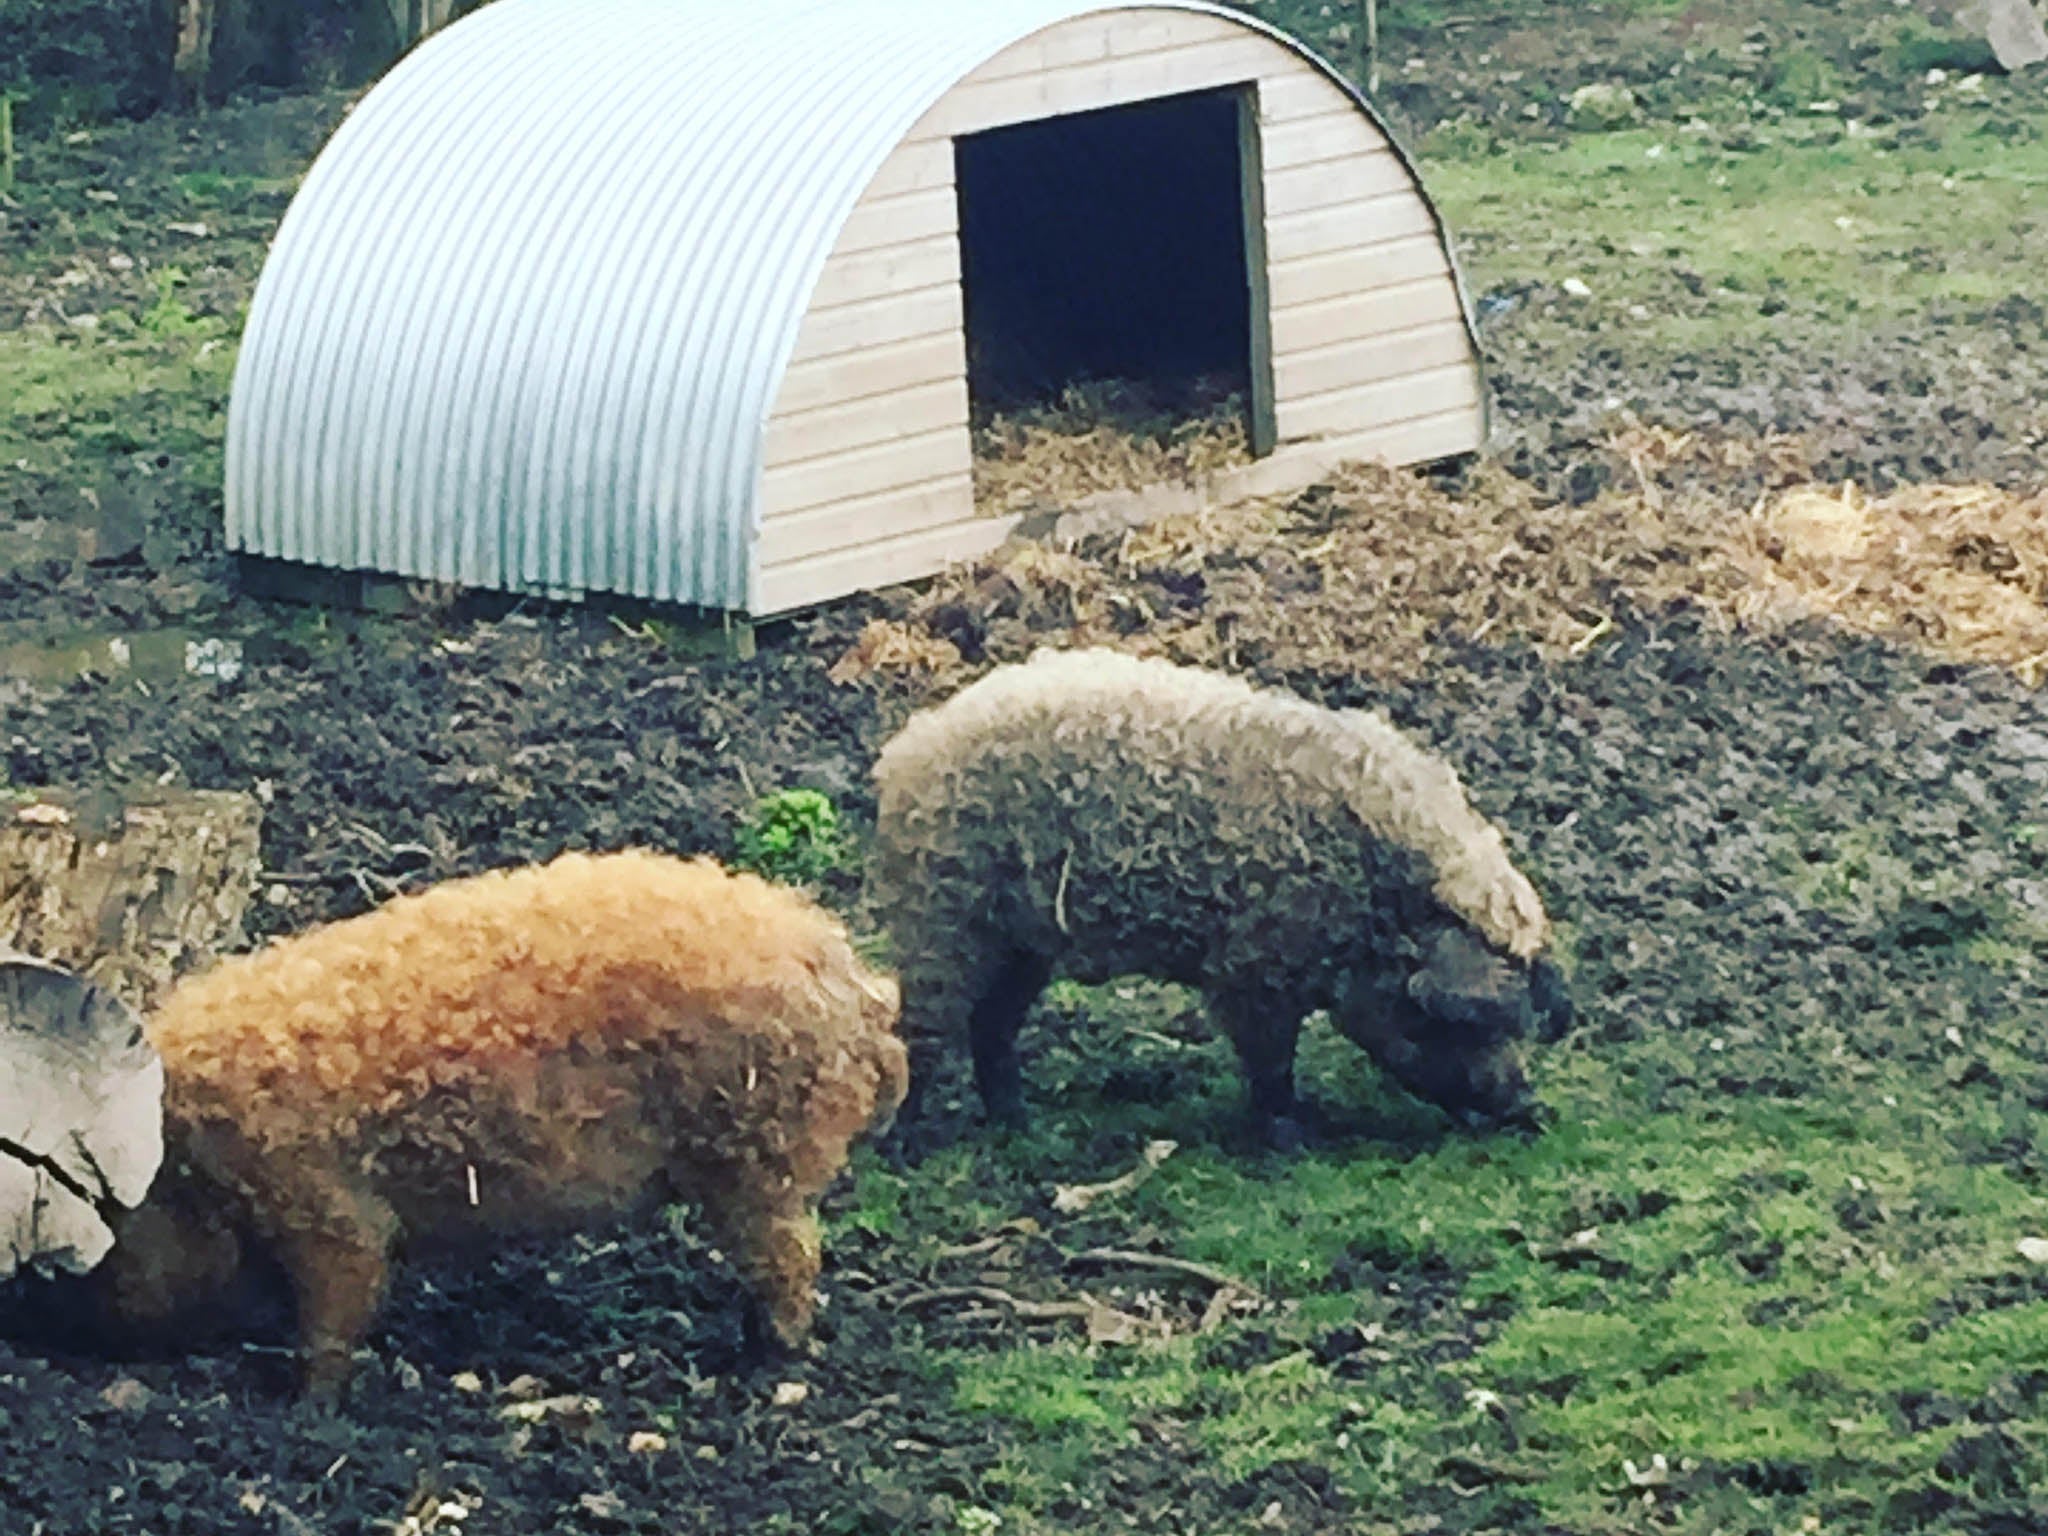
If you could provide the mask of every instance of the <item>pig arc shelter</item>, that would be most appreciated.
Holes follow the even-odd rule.
[[[1485,395],[1469,307],[1441,224],[1407,159],[1357,91],[1297,42],[1243,14],[1192,0],[495,0],[422,44],[364,96],[311,166],[277,232],[252,304],[231,394],[226,463],[227,539],[244,554],[465,586],[574,596],[598,591],[763,617],[926,576],[1001,543],[1013,520],[976,514],[969,421],[978,392],[1033,383],[1037,372],[1233,371],[1244,381],[1256,490],[1286,491],[1349,457],[1416,463],[1473,450],[1485,435]]]

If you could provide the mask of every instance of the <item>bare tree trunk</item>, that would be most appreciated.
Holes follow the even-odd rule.
[[[259,866],[260,809],[251,797],[236,793],[153,790],[126,801],[46,792],[0,811],[0,944],[66,967],[106,987],[129,1006],[147,1012],[178,975],[243,941],[243,925]]]
[[[406,51],[452,22],[461,8],[457,0],[385,0],[393,26],[400,52]]]
[[[173,71],[188,107],[203,104],[210,72],[217,17],[217,0],[179,0],[179,29]]]
[[[1380,62],[1378,11],[1378,0],[1364,0],[1365,26],[1364,48],[1366,57],[1366,66],[1363,72],[1363,82],[1368,96],[1376,96],[1379,88]]]

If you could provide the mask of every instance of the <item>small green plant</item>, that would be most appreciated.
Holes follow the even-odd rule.
[[[814,885],[846,862],[845,838],[838,811],[828,796],[812,789],[778,791],[762,798],[736,838],[739,863],[765,876],[791,884]]]
[[[858,1231],[882,1237],[892,1236],[901,1229],[906,1219],[904,1212],[906,1187],[904,1179],[882,1168],[868,1165],[864,1162],[856,1166],[851,1199],[847,1206],[830,1219],[832,1231]]]
[[[168,337],[186,334],[194,329],[198,318],[177,294],[177,288],[187,281],[186,273],[175,267],[158,268],[152,276],[158,298],[142,318],[142,326],[154,335]]]
[[[1916,13],[1908,12],[1900,18],[1880,48],[1880,60],[1888,73],[1916,78],[1937,67],[1952,73],[1982,73],[1997,69],[1996,57],[1985,37],[1965,33],[1953,27],[1937,27]]]
[[[179,190],[188,200],[196,203],[219,204],[236,197],[246,197],[257,184],[256,178],[226,175],[215,171],[197,171],[178,176],[175,181]]]
[[[1841,82],[1832,64],[1818,53],[1804,49],[1793,49],[1779,56],[1771,66],[1764,94],[1765,98],[1784,110],[1796,112],[1806,110],[1813,102],[1835,98],[1839,94]]]
[[[608,615],[608,623],[621,634],[654,646],[671,649],[676,648],[683,637],[680,626],[675,621],[649,617],[636,620],[629,620],[616,614]]]

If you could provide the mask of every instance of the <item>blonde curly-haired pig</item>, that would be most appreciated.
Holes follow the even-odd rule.
[[[258,1260],[281,1266],[296,1301],[305,1393],[335,1397],[380,1307],[394,1255],[439,1249],[486,1250],[499,1238],[570,1233],[676,1198],[699,1203],[751,1289],[750,1336],[797,1345],[809,1332],[821,1255],[815,1204],[864,1132],[885,1129],[907,1087],[896,983],[859,962],[840,923],[801,894],[708,861],[634,852],[564,855],[546,864],[450,881],[220,964],[176,986],[146,1027],[165,1067],[166,1167],[92,1279],[117,1326],[161,1330],[220,1295]]]
[[[938,1050],[967,1037],[979,1092],[992,1119],[1016,1125],[1024,1116],[1015,1035],[1027,1008],[1054,974],[1092,983],[1137,973],[1196,986],[1238,1049],[1259,1131],[1277,1147],[1298,1145],[1293,1065],[1300,1021],[1320,1008],[1408,1088],[1474,1123],[1538,1119],[1518,1054],[1533,1023],[1560,1030],[1571,1015],[1563,981],[1548,957],[1550,923],[1536,891],[1510,860],[1501,832],[1472,809],[1454,770],[1374,712],[1330,709],[1220,673],[1099,649],[1037,652],[1028,662],[1001,667],[911,719],[883,749],[874,772],[880,800],[869,895],[893,936],[913,1078],[898,1124],[909,1131]]]

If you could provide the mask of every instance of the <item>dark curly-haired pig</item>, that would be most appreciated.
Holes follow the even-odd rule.
[[[308,1395],[335,1396],[376,1316],[394,1255],[439,1249],[485,1250],[500,1238],[569,1233],[677,1198],[699,1204],[751,1289],[751,1336],[798,1345],[810,1328],[821,1252],[814,1205],[864,1132],[885,1129],[907,1086],[895,981],[862,965],[839,922],[800,894],[708,861],[635,852],[563,855],[550,863],[450,881],[217,965],[178,984],[146,1026],[165,1067],[166,1166],[91,1280],[111,1328],[160,1335],[234,1292],[246,1270],[270,1265],[291,1282]]]
[[[907,723],[878,756],[879,815],[869,893],[890,926],[913,1073],[898,1125],[910,1129],[938,1050],[966,1035],[986,1112],[999,1123],[1023,1122],[1016,1030],[1035,997],[1056,974],[1087,982],[1143,974],[1198,987],[1240,1056],[1256,1121],[1271,1145],[1296,1146],[1294,1059],[1300,1021],[1321,1008],[1405,1087],[1474,1124],[1538,1121],[1518,1054],[1532,1024],[1562,1030],[1571,1006],[1548,952],[1550,926],[1539,896],[1510,860],[1501,833],[1472,808],[1454,770],[1373,711],[1333,710],[1223,674],[1098,649],[1036,652],[1028,662],[999,668]]]

